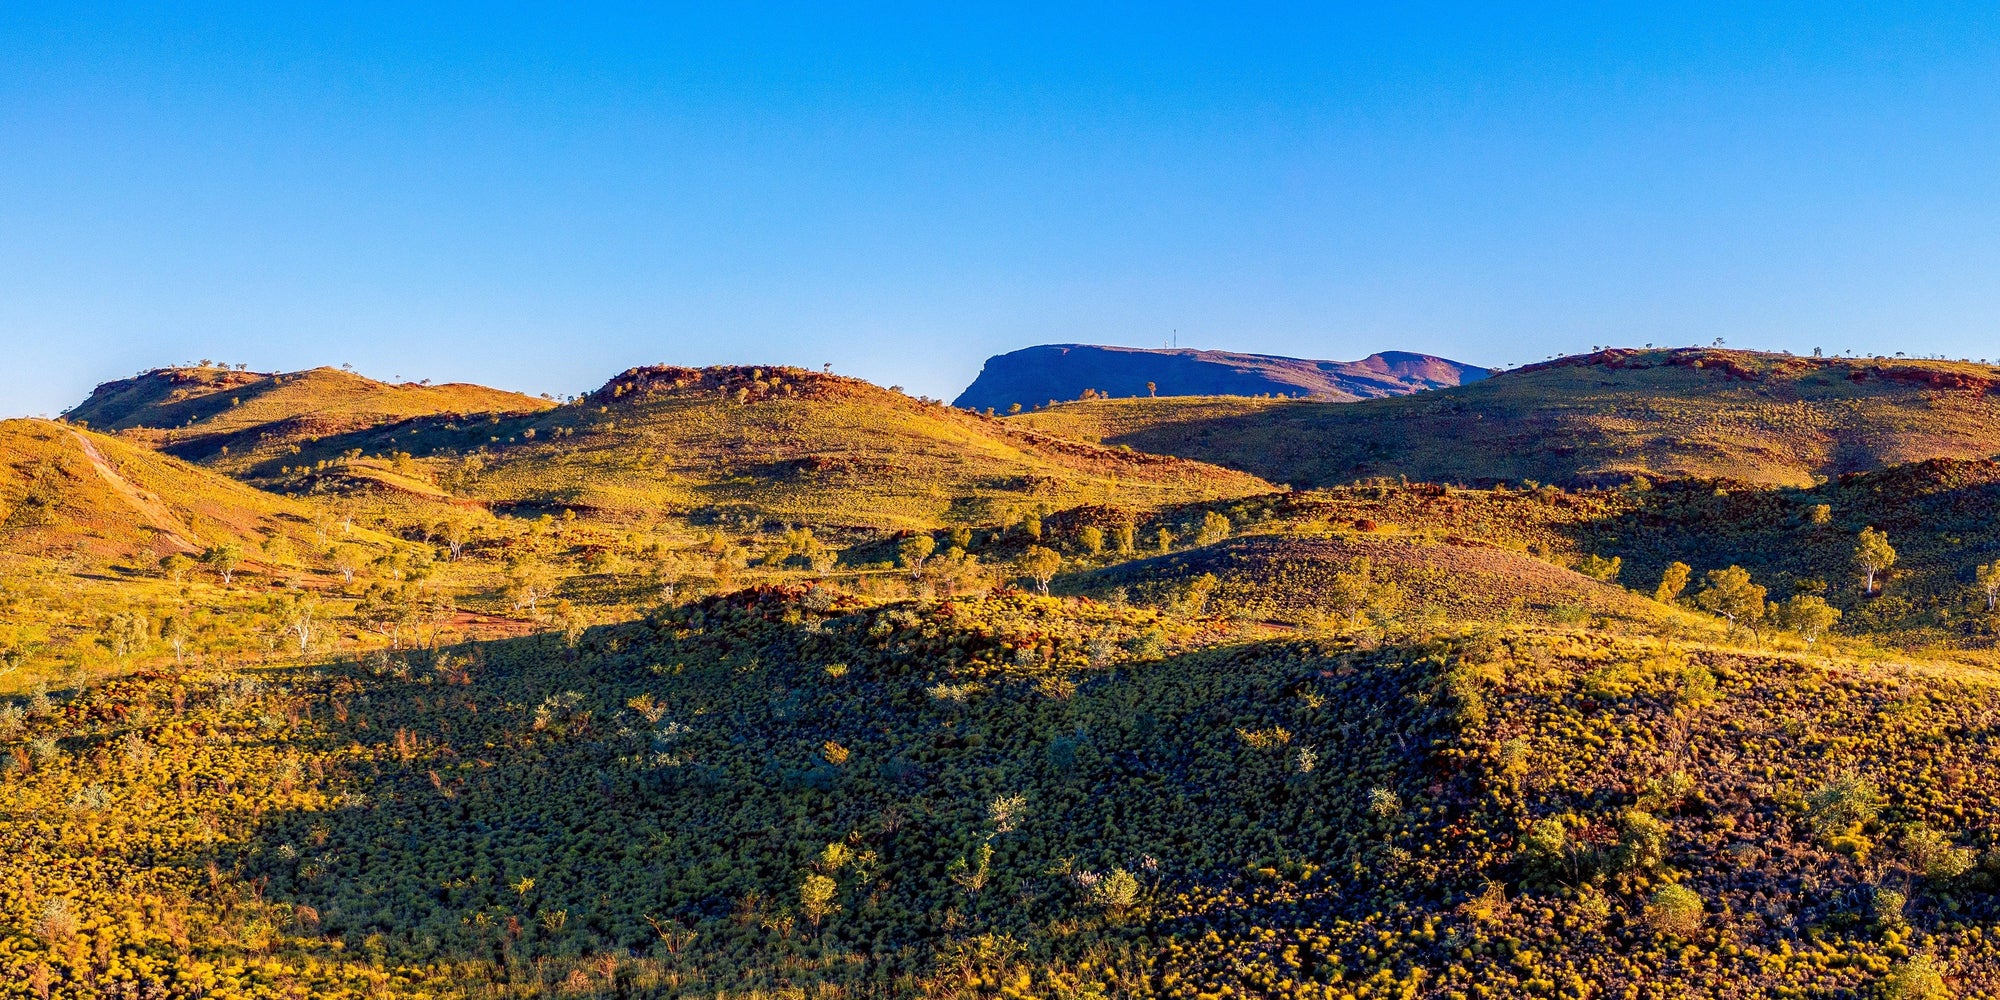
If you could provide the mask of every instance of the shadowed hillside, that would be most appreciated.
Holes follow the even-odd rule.
[[[0,996],[31,998],[33,982],[132,981],[139,992],[194,981],[211,997],[656,996],[1022,997],[1943,996],[1890,989],[1943,978],[1979,997],[2000,984],[1993,802],[2000,789],[1984,749],[2000,700],[1988,676],[1513,627],[1374,645],[1335,639],[1227,642],[1212,620],[1023,596],[873,606],[790,588],[743,593],[561,642],[553,635],[296,669],[135,677],[8,714],[0,741],[33,764],[0,776],[11,798],[0,905],[37,914],[0,957]]]
[[[295,446],[321,438],[417,417],[444,414],[524,413],[550,409],[550,401],[470,384],[427,385],[382,383],[329,366],[296,373],[266,374],[212,367],[161,369],[101,386],[64,417],[98,430],[132,432],[129,436],[176,455],[235,472]]]
[[[1520,369],[1471,385],[1401,398],[1345,403],[1282,400],[1130,399],[1081,401],[1009,419],[1046,432],[1226,465],[1294,486],[1324,485],[1382,476],[1449,482],[1623,482],[1637,476],[1722,478],[1772,485],[1805,485],[1821,477],[1940,457],[1981,459],[2000,451],[2000,368],[1958,362],[1815,358],[1708,349],[1607,351]]]
[[[1067,344],[1033,347],[990,358],[975,381],[953,403],[957,407],[1006,411],[1013,407],[1036,408],[1051,400],[1073,400],[1089,392],[1116,397],[1239,395],[1307,396],[1319,399],[1348,400],[1399,395],[1480,380],[1488,376],[1488,370],[1423,354],[1384,352],[1353,362],[1320,361],[1253,354],[1185,349],[1164,350]]]

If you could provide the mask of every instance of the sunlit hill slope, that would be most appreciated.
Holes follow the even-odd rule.
[[[842,377],[789,368],[697,368],[633,368],[578,402],[538,414],[471,421],[431,418],[318,441],[295,458],[268,459],[251,472],[302,487],[323,471],[285,473],[357,450],[364,456],[412,455],[406,467],[499,509],[632,518],[671,515],[773,517],[824,525],[899,528],[995,521],[1018,509],[1058,509],[1092,501],[1147,506],[1268,491],[1272,487],[1251,475],[1179,459],[1069,441]]]
[[[430,385],[381,383],[337,368],[323,367],[295,373],[256,373],[220,367],[164,368],[102,385],[64,417],[95,429],[119,432],[178,456],[235,472],[308,441],[418,417],[443,414],[532,413],[552,408],[554,402],[471,384]]]
[[[1710,477],[1773,485],[1806,485],[1819,477],[1935,458],[1983,458],[2000,451],[2000,368],[1982,364],[1923,360],[1812,358],[1715,349],[1607,350],[1516,370],[1474,384],[1402,397],[1349,403],[1237,398],[1093,400],[1067,403],[1009,419],[1040,431],[1220,464],[1295,486],[1323,485],[1381,476],[1455,482],[1624,482],[1636,477]]]
[[[83,555],[88,561],[131,560],[150,563],[170,553],[190,553],[221,544],[245,544],[280,532],[305,530],[309,511],[290,499],[263,492],[176,458],[74,426],[39,420],[0,421],[0,549],[11,555],[38,557]]]

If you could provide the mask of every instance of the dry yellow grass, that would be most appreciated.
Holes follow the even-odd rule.
[[[251,545],[276,533],[302,533],[309,527],[310,509],[290,499],[261,491],[181,460],[109,436],[53,421],[20,419],[0,422],[0,533],[0,547],[13,554],[39,557],[83,555],[92,561],[123,560],[151,561],[174,552],[190,553],[219,544]]]

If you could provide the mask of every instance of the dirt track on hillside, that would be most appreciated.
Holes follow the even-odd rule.
[[[161,532],[168,543],[183,553],[200,551],[200,546],[191,540],[192,532],[183,524],[158,500],[135,487],[106,462],[86,436],[74,429],[67,429],[69,434],[76,440],[86,458],[97,472],[147,523]]]

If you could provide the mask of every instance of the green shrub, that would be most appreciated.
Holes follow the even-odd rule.
[[[1701,927],[1704,906],[1701,897],[1693,891],[1678,884],[1671,883],[1661,886],[1653,892],[1645,911],[1646,924],[1659,934],[1685,938],[1692,937]]]

